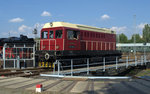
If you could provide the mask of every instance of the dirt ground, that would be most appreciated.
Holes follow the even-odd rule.
[[[0,94],[60,94],[61,93],[56,92],[44,92],[44,91],[41,93],[37,93],[34,91],[21,90],[19,89],[20,90],[16,89],[4,88],[0,87]],[[74,93],[70,93],[68,94],[72,94]],[[61,94],[64,94],[62,92]],[[80,93],[79,92],[79,94],[80,94]]]
[[[29,92],[30,91],[17,90],[6,88],[2,88],[1,86],[0,90],[0,94],[35,94],[37,93]]]

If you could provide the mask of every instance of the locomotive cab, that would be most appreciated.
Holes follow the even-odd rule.
[[[80,50],[80,34],[79,30],[75,30],[61,27],[60,28],[56,28],[44,29],[41,31],[40,48],[40,50],[53,51],[57,51],[72,50]]]
[[[38,55],[40,52],[40,57],[42,57],[42,59],[44,55],[44,58],[44,59],[49,60],[51,58],[55,58],[59,56],[67,56],[74,55],[74,52],[78,50],[80,50],[80,32],[79,30],[74,28],[70,28],[59,25],[58,24],[57,22],[53,23],[49,23],[45,24],[45,25],[41,31],[40,44],[40,51],[38,51]]]
[[[40,50],[53,51],[63,50],[63,45],[62,47],[63,43],[64,36],[63,32],[64,34],[63,29],[64,28],[51,28],[49,29],[42,29],[41,33],[40,46]]]

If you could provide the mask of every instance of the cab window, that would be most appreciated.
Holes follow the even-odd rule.
[[[56,30],[55,34],[55,38],[62,38],[62,30]]]
[[[48,31],[43,31],[42,34],[42,39],[47,39],[48,37]]]
[[[79,31],[71,30],[67,30],[67,38],[73,40],[78,40],[79,36]]]
[[[50,31],[49,34],[49,38],[53,38],[53,31]]]

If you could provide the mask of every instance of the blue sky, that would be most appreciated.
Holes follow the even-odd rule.
[[[144,24],[150,23],[150,11],[149,13],[150,5],[150,0],[0,0],[0,37],[5,37],[12,36],[19,36],[19,34],[25,34],[29,36],[29,37],[33,37],[32,32],[33,28],[37,25],[38,29],[39,32],[43,24],[47,22],[58,21],[70,22],[71,23],[89,25],[99,27],[112,28],[110,29],[116,30],[117,33],[125,33],[130,39],[130,37],[133,33],[137,33],[142,34],[142,29],[144,26]],[[134,16],[132,15],[136,15],[136,30],[133,28],[135,27],[134,20]]]

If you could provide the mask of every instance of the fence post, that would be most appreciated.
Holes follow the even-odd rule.
[[[15,68],[15,58],[14,60],[14,70]]]
[[[33,46],[33,67],[37,67],[35,65],[35,43]]]
[[[126,58],[126,68],[128,68],[128,55]]]
[[[141,56],[141,65],[143,65],[143,56]]]
[[[116,69],[118,69],[118,57],[116,57]]]
[[[60,63],[61,62],[57,61],[58,65],[58,75],[60,75]]]
[[[3,69],[7,68],[6,67],[5,64],[6,66],[5,62],[6,64],[6,60],[5,55],[6,57],[5,53],[6,55],[5,50],[7,44],[5,43],[3,47]]]
[[[135,66],[137,66],[137,57],[135,55]]]
[[[89,58],[87,58],[87,75],[89,75]]]
[[[147,62],[146,58],[146,54],[144,58],[145,66]]]
[[[103,59],[103,71],[105,71],[105,56]]]
[[[71,59],[71,76],[73,76],[73,59]]]
[[[17,56],[17,68],[20,68],[20,58],[21,57]]]
[[[57,59],[54,64],[53,73],[54,75],[55,73],[55,64],[57,63]]]

